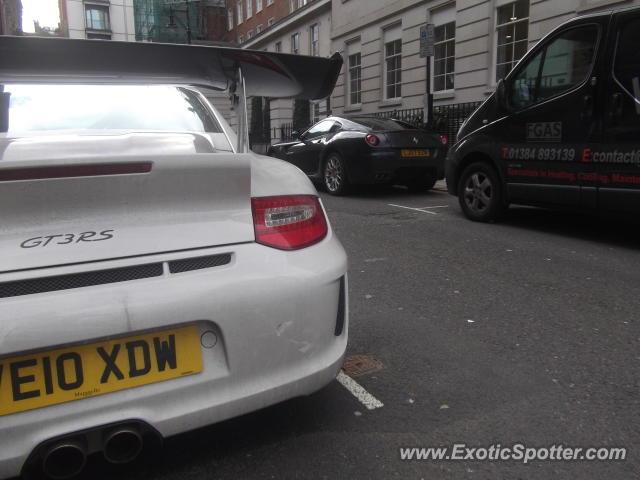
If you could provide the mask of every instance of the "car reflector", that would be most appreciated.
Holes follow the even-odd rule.
[[[291,196],[281,196],[252,198],[252,207],[256,242],[274,248],[286,250],[294,250],[304,248],[319,242],[327,235],[328,227],[324,214],[317,197],[309,195],[293,195]]]
[[[376,137],[378,136],[372,134],[368,134],[365,138],[366,142],[371,146],[377,146],[380,142],[379,137]]]

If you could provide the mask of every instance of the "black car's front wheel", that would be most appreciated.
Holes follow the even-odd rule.
[[[336,153],[331,153],[325,160],[323,168],[323,183],[327,192],[332,195],[342,195],[347,192],[349,185],[346,175],[346,171],[344,162],[341,156]]]
[[[460,205],[465,215],[471,220],[481,222],[492,222],[499,219],[505,209],[500,182],[497,174],[491,166],[483,162],[478,162],[470,165],[463,171],[458,186],[458,197]]]

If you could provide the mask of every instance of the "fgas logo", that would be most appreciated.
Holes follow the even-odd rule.
[[[562,122],[538,122],[534,123],[526,123],[527,134],[526,141],[537,142],[545,142],[562,141]]]
[[[98,232],[94,231],[88,231],[76,234],[72,233],[51,235],[35,237],[25,240],[20,244],[21,248],[27,248],[44,247],[50,245],[57,245],[76,244],[82,242],[92,242],[109,240],[114,237],[114,230],[111,229]]]

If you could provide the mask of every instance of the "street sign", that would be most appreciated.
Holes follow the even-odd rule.
[[[420,27],[420,57],[423,58],[434,55],[434,24],[427,24]]]

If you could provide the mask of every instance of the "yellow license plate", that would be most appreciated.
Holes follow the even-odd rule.
[[[431,155],[430,154],[429,150],[425,149],[402,149],[401,152],[401,156],[404,157],[428,157]]]
[[[199,373],[202,369],[199,329],[195,326],[186,327],[56,350],[0,360],[0,416],[71,401]]]

